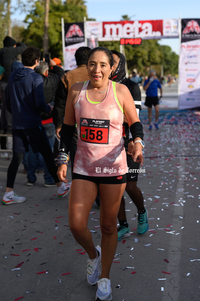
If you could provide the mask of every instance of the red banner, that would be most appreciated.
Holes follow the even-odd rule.
[[[103,31],[102,36],[103,39],[108,40],[114,40],[122,38],[140,37],[144,39],[147,38],[158,38],[162,36],[163,36],[163,20],[149,20],[147,21],[129,21],[107,22],[102,22]]]

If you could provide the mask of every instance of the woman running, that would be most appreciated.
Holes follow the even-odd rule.
[[[123,139],[122,127],[125,113],[132,134],[134,143],[133,152],[133,158],[135,162],[143,163],[142,147],[139,141],[143,139],[143,133],[142,126],[137,115],[135,106],[130,93],[127,87],[109,80],[113,65],[113,59],[112,52],[105,48],[101,47],[96,47],[89,53],[87,65],[89,81],[73,85],[69,91],[61,137],[61,149],[57,158],[58,172],[58,176],[62,181],[66,182],[67,165],[69,158],[67,154],[69,150],[75,127],[75,123],[77,124],[78,140],[73,172],[73,178],[69,201],[69,220],[70,228],[74,237],[77,241],[86,251],[89,257],[87,268],[87,281],[92,285],[98,284],[95,300],[112,300],[112,294],[111,283],[109,279],[110,270],[117,244],[117,217],[121,201],[126,185],[126,174],[127,170],[126,155]],[[90,231],[87,226],[90,211],[99,190],[101,202],[100,215],[100,223],[102,236],[101,245],[95,248]],[[99,267],[100,259],[102,263],[102,270],[100,274]]]

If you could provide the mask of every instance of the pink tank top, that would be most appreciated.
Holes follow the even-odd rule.
[[[78,135],[78,139],[73,172],[82,175],[100,177],[118,176],[127,173],[127,166],[126,155],[124,147],[124,140],[122,136],[123,114],[123,110],[117,98],[115,86],[116,83],[109,80],[109,84],[107,94],[105,98],[102,102],[95,102],[88,99],[87,92],[89,81],[85,82],[81,91],[75,104],[75,113]]]

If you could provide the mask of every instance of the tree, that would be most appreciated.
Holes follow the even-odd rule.
[[[178,73],[178,65],[179,57],[176,53],[172,51],[170,47],[165,45],[160,45],[160,50],[162,54],[161,64],[163,65],[164,74],[166,75],[169,74],[169,73],[174,75]]]
[[[44,28],[43,44],[43,52],[46,53],[48,52],[49,40],[48,32],[49,22],[49,4],[50,0],[45,0],[45,13]]]
[[[67,0],[65,4],[60,0],[50,1],[49,12],[49,26],[48,30],[49,40],[49,51],[52,57],[58,57],[62,58],[62,48],[61,25],[61,18],[64,18],[65,22],[81,22],[84,20],[84,16],[87,16],[85,1],[81,0]],[[25,19],[25,23],[27,24],[27,28],[23,32],[23,41],[27,46],[33,45],[43,50],[43,37],[44,31],[43,27],[45,14],[44,1],[46,0],[37,0],[34,4],[32,8],[27,15]]]
[[[0,0],[0,47],[3,47],[3,40],[6,35],[8,35],[12,36],[11,27],[11,8],[10,6],[11,0]]]

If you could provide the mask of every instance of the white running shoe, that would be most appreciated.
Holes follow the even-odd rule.
[[[26,199],[25,197],[21,197],[16,194],[13,191],[13,194],[9,195],[8,195],[5,193],[3,197],[2,203],[6,205],[8,205],[16,203],[21,203],[27,200]]]
[[[101,278],[97,283],[98,283],[98,288],[96,294],[95,300],[112,300],[112,296],[111,281],[109,279],[105,278]]]
[[[66,183],[62,182],[62,184],[58,189],[58,197],[62,197],[67,196],[70,191],[71,185],[71,183]]]
[[[95,259],[91,260],[92,259],[88,259],[87,264],[87,280],[89,284],[94,285],[96,284],[98,280],[100,275],[99,266],[101,259],[101,247],[98,245],[96,248],[98,255]]]

